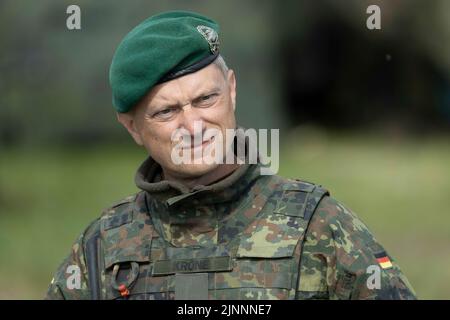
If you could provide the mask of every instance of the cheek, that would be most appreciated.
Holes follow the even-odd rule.
[[[166,147],[166,145],[170,145],[171,141],[171,129],[167,126],[161,125],[154,123],[146,124],[144,128],[141,132],[142,132],[142,137],[144,144],[149,151],[156,150],[160,150]]]
[[[222,116],[224,120],[223,121],[227,128],[235,127],[235,115],[232,103],[229,100],[229,104],[227,106],[226,110]]]
[[[232,103],[231,99],[224,99],[218,109],[217,107],[212,114],[214,118],[215,122],[224,124],[233,124],[234,120],[234,112]]]

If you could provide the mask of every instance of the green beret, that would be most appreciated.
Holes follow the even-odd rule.
[[[110,67],[109,78],[112,91],[113,106],[119,112],[124,113],[130,110],[156,85],[196,71],[210,64],[219,55],[219,41],[218,37],[219,27],[215,21],[196,13],[184,11],[171,11],[153,16],[145,20],[128,33],[117,48]]]

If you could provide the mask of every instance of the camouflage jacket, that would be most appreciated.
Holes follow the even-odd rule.
[[[59,267],[49,287],[46,299],[371,299],[415,299],[415,294],[396,262],[382,247],[364,224],[353,212],[331,197],[324,188],[304,181],[285,179],[278,176],[260,176],[259,165],[243,165],[225,179],[208,186],[199,186],[191,190],[179,184],[160,180],[160,167],[149,157],[136,174],[136,183],[142,191],[119,202],[109,208],[83,232],[73,246],[71,252]]]

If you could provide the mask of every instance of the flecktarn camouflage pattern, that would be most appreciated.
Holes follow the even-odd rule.
[[[212,185],[189,190],[178,184],[160,180],[159,166],[150,157],[139,169],[136,181],[142,191],[121,201],[109,208],[87,228],[74,244],[71,252],[58,269],[47,293],[46,299],[415,299],[414,291],[394,260],[377,241],[357,216],[330,196],[325,189],[308,182],[285,179],[278,176],[260,176],[259,165],[243,165],[228,177]],[[79,270],[79,279],[74,279],[73,266]]]

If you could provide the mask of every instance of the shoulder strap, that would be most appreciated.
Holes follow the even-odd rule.
[[[300,217],[306,221],[310,220],[319,202],[325,195],[329,195],[329,191],[321,187],[322,186],[307,182],[295,180],[296,181],[290,181],[283,184],[278,192],[275,192],[273,196],[276,200],[276,207],[274,212],[290,216]]]
[[[99,262],[99,258],[98,256],[99,252],[98,247],[100,243],[99,241],[100,236],[100,232],[98,231],[93,233],[91,237],[86,241],[85,252],[86,261],[88,276],[89,287],[91,292],[91,300],[100,300],[101,296],[100,295],[100,284],[99,280],[100,276]]]

